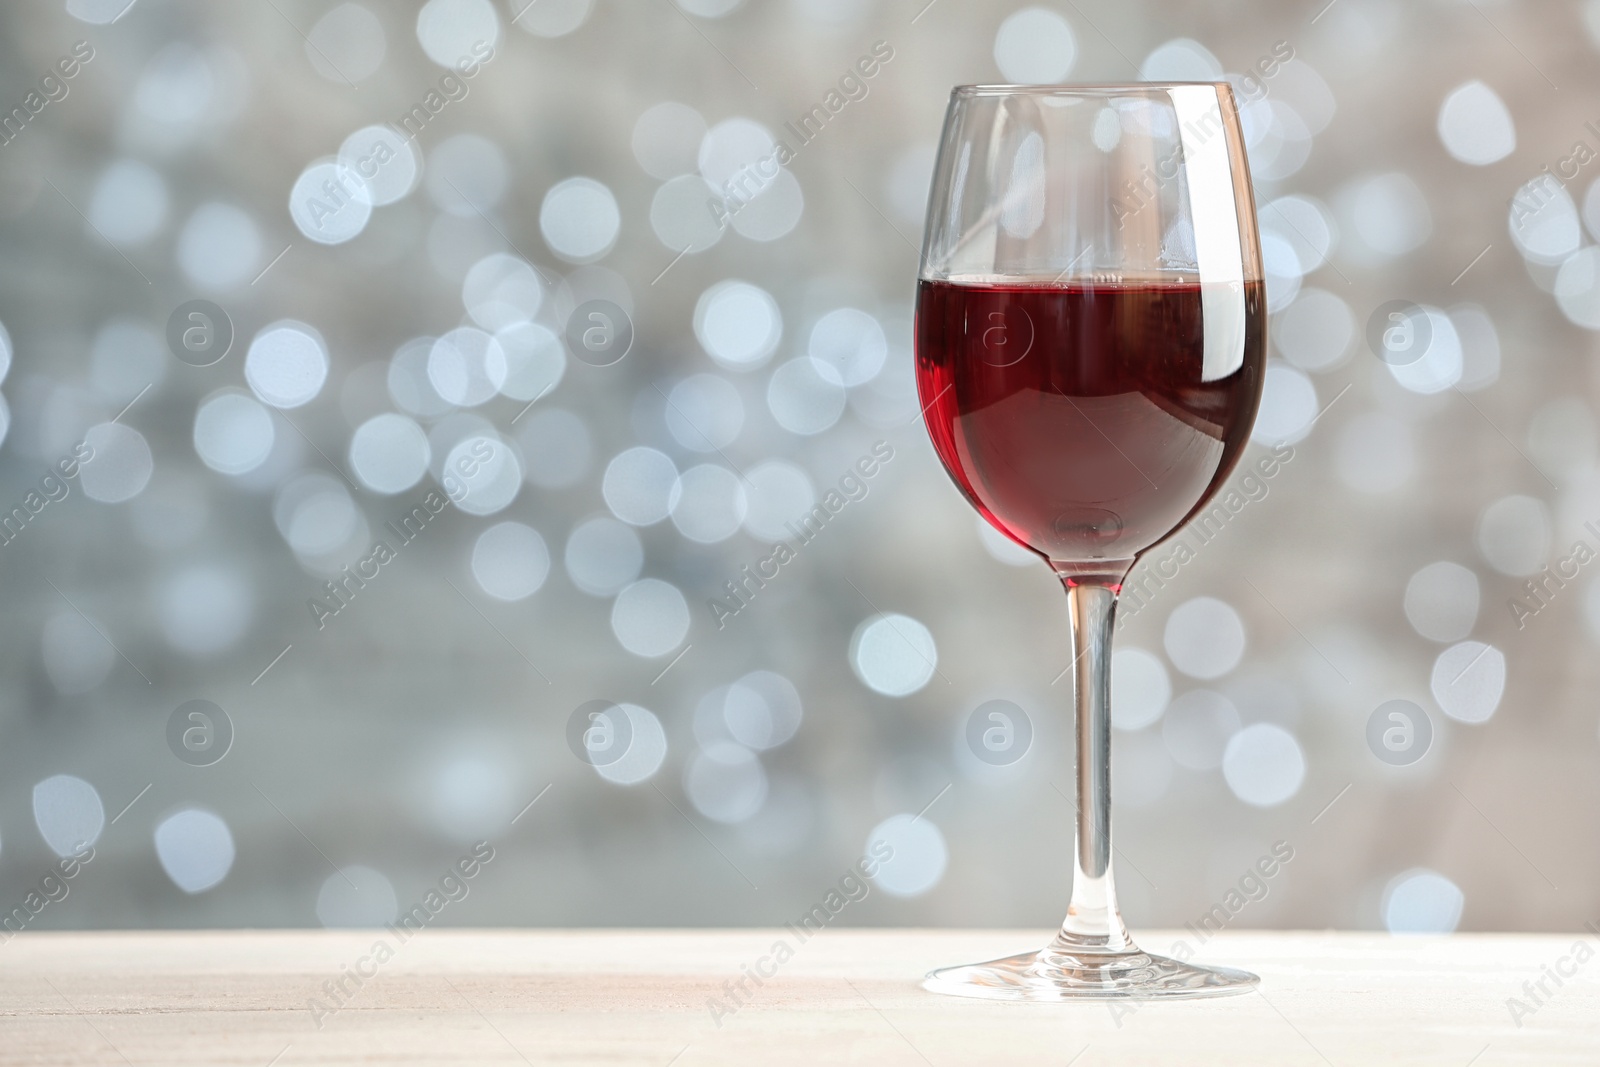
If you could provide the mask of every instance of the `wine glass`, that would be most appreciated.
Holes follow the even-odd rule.
[[[1244,449],[1260,398],[1268,327],[1255,210],[1236,103],[1226,82],[1081,86],[963,86],[953,90],[934,176],[921,262],[916,320],[916,369],[926,423],[939,458],[966,498],[993,526],[1049,563],[1066,588],[1072,637],[1077,781],[1074,880],[1068,913],[1054,941],[1038,952],[931,972],[924,987],[938,992],[994,999],[1046,1000],[1215,996],[1245,991],[1259,980],[1253,974],[1154,956],[1135,947],[1119,914],[1113,881],[1110,827],[1110,647],[1118,592],[1140,555],[1175,532],[1217,492]]]

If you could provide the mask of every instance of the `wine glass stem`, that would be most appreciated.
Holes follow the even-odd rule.
[[[1118,909],[1113,878],[1110,815],[1110,657],[1116,605],[1122,574],[1063,577],[1067,592],[1074,652],[1073,683],[1075,707],[1076,764],[1076,826],[1072,898],[1058,941],[1060,947],[1077,952],[1120,953],[1135,951]]]

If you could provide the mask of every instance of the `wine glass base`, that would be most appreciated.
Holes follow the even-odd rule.
[[[1052,948],[972,965],[943,968],[929,973],[922,986],[935,993],[992,1000],[1058,1002],[1085,999],[1184,999],[1226,996],[1247,992],[1260,982],[1256,975],[1241,970],[1199,966],[1137,950],[1115,954],[1071,953]]]

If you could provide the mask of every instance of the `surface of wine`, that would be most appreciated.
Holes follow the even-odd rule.
[[[1157,280],[1111,284],[1005,285],[924,280],[920,283],[916,317],[916,365],[920,399],[934,447],[960,488],[993,526],[1053,561],[1129,560],[1176,529],[1216,492],[1236,462],[1248,437],[1258,403],[1266,339],[1265,300],[1261,282],[1222,284],[1208,293],[1203,282]]]

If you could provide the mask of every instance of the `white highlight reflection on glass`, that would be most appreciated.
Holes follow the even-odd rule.
[[[1044,220],[1046,193],[1046,177],[1042,136],[1036,132],[1030,132],[1017,147],[1011,163],[1010,179],[1005,190],[1000,217],[1001,227],[1012,237],[1022,240],[1032,237]]]
[[[1228,140],[1224,133],[1218,90],[1208,86],[1178,86],[1167,90],[1175,111],[1182,145],[1201,291],[1204,340],[1202,381],[1216,381],[1233,374],[1243,363],[1245,337],[1244,262]]]

